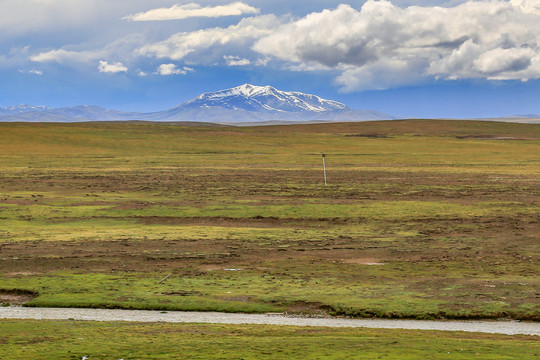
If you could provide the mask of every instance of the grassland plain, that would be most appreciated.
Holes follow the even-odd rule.
[[[534,125],[487,122],[410,120],[402,121],[257,127],[193,127],[155,123],[0,124],[0,302],[30,306],[89,307],[246,312],[287,312],[365,317],[410,318],[508,318],[540,321],[539,220],[540,126]],[[328,187],[322,182],[322,152],[327,153]]]
[[[540,347],[537,337],[496,335],[455,332],[361,329],[345,329],[236,325],[108,323],[72,321],[24,321],[0,320],[0,359],[18,360],[23,359],[142,359],[338,359],[434,359],[447,360],[472,359],[491,360],[514,359],[525,360],[538,358]]]

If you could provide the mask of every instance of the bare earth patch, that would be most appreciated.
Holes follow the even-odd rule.
[[[5,305],[22,305],[32,300],[37,297],[37,294],[28,291],[15,289],[16,290],[4,290],[0,289],[0,304]]]
[[[351,259],[346,259],[342,260],[343,263],[352,264],[356,264],[373,266],[378,265],[385,265],[385,263],[378,261],[380,260],[372,259],[358,258],[355,258]]]

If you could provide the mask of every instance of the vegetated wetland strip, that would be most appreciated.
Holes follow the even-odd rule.
[[[512,321],[434,321],[400,320],[360,319],[330,318],[312,318],[289,316],[278,314],[241,314],[237,313],[162,311],[132,310],[101,309],[63,308],[0,307],[0,319],[66,320],[93,321],[153,322],[231,324],[235,325],[248,324],[294,326],[368,328],[420,330],[451,331],[480,332],[485,333],[511,335],[529,335],[540,336],[540,323],[536,323]]]
[[[182,127],[163,124],[93,123],[77,124],[0,124],[0,304],[55,308],[85,308],[256,313],[324,314],[356,318],[467,320],[508,319],[540,322],[540,255],[537,235],[540,231],[540,126],[488,122],[411,120],[400,121],[234,128]],[[327,155],[328,186],[324,187],[322,152]],[[502,140],[485,138],[526,138],[531,140]]]

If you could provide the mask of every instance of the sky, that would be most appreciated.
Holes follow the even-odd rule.
[[[0,106],[26,104],[56,107],[80,105],[97,105],[119,110],[149,112],[167,109],[206,92],[221,90],[245,84],[270,85],[284,91],[299,91],[342,102],[355,109],[378,110],[395,116],[417,118],[478,118],[540,113],[540,0],[385,0],[349,1],[315,0],[305,1],[261,0],[190,1],[165,0],[0,0]]]

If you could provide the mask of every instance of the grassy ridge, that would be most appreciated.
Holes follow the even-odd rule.
[[[40,294],[29,306],[73,306],[261,312],[283,311],[362,316],[428,318],[510,318],[539,320],[538,293],[539,253],[537,243],[539,216],[540,126],[480,121],[401,121],[237,128],[231,127],[182,127],[174,125],[131,123],[39,124],[0,124],[0,288],[32,290]],[[322,186],[321,152],[327,153],[329,187]]]

